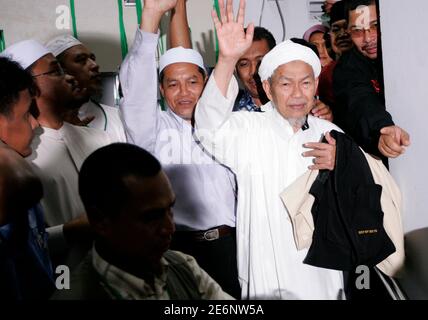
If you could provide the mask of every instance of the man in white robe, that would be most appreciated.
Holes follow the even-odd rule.
[[[326,133],[327,143],[318,143],[323,134],[333,129],[340,130],[330,122],[308,115],[312,107],[321,66],[318,58],[310,49],[288,41],[280,44],[264,57],[259,72],[266,92],[274,108],[262,113],[232,113],[233,104],[238,92],[238,86],[233,74],[235,64],[241,55],[251,45],[253,26],[249,26],[245,34],[243,27],[245,5],[241,2],[237,22],[233,20],[231,0],[226,11],[221,0],[220,5],[221,21],[213,11],[213,18],[219,40],[220,51],[219,60],[196,109],[196,134],[205,148],[217,159],[233,170],[237,176],[238,186],[237,229],[238,257],[238,271],[244,299],[339,299],[343,297],[343,278],[341,272],[302,264],[308,250],[297,251],[293,237],[292,226],[287,212],[278,195],[308,169],[334,169],[335,141]]]

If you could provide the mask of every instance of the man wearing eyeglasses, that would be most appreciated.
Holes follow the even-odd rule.
[[[348,134],[367,152],[381,157],[387,166],[387,158],[396,158],[405,152],[405,148],[411,143],[407,132],[394,124],[391,116],[386,110],[383,86],[381,57],[377,54],[380,36],[378,28],[378,21],[377,8],[375,0],[348,0],[347,5],[348,30],[355,47],[342,56],[335,69],[333,79],[333,87],[338,107],[335,116],[336,123]]]
[[[71,109],[80,107],[81,103],[76,103],[78,95],[84,97],[83,90],[79,88],[74,78],[64,72],[54,55],[45,47],[34,40],[24,40],[9,47],[1,54],[19,63],[32,77],[39,90],[39,94],[35,96],[37,110],[33,110],[40,127],[36,128],[32,142],[31,147],[34,152],[25,159],[33,164],[35,172],[40,178],[43,184],[44,196],[41,202],[44,210],[46,222],[50,236],[49,242],[50,252],[60,261],[53,261],[63,263],[70,255],[66,246],[73,244],[73,254],[84,256],[85,252],[74,245],[82,239],[90,241],[82,236],[90,235],[88,222],[84,214],[85,210],[78,194],[78,173],[85,158],[91,153],[97,149],[112,142],[108,134],[101,130],[80,126],[71,125],[64,120],[65,116]],[[71,262],[77,263],[78,257]]]

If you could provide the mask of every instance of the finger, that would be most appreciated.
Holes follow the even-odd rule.
[[[219,0],[219,7],[221,23],[226,23],[227,21],[226,11],[225,9],[224,0]]]
[[[330,151],[324,150],[310,150],[312,151],[307,151],[303,153],[302,154],[303,157],[327,157],[330,153]]]
[[[398,143],[393,139],[388,139],[388,138],[383,141],[385,145],[385,147],[392,150],[392,151],[400,154],[403,150],[399,143]]]
[[[221,28],[222,25],[218,17],[217,13],[215,9],[214,8],[211,12],[212,19],[216,30],[218,35],[218,32]]]
[[[379,150],[383,156],[390,158],[395,158],[399,156],[401,154],[398,154],[389,149],[384,145],[380,146],[379,145]]]
[[[247,27],[245,38],[246,38],[246,42],[252,43],[254,34],[254,24],[252,23],[250,23]]]
[[[330,109],[327,107],[323,107],[318,110],[318,115],[321,116],[326,116],[331,113]]]
[[[380,130],[380,133],[383,134],[387,135],[391,135],[393,136],[395,132],[394,127],[395,126],[387,126],[389,127],[385,127]]]
[[[95,116],[89,116],[87,117],[82,120],[81,119],[81,124],[84,126],[88,125],[91,122],[95,119]]]
[[[231,0],[227,0],[227,6],[226,10],[227,18],[227,22],[234,22],[233,9],[233,1]]]
[[[246,1],[244,0],[240,0],[239,9],[238,14],[237,21],[242,27],[244,26],[245,12]]]
[[[379,149],[382,154],[387,157],[391,157],[394,158],[400,155],[402,153],[395,151],[389,147],[388,146],[388,145],[383,142],[379,144]]]
[[[316,149],[323,150],[330,149],[331,147],[331,145],[327,143],[315,142],[304,143],[303,147],[311,149]]]
[[[330,132],[327,132],[325,135],[327,141],[329,145],[331,145],[335,146],[336,144],[336,140],[331,136]]]
[[[408,133],[404,130],[402,128],[401,133],[401,144],[405,146],[409,146],[410,144],[410,137]]]

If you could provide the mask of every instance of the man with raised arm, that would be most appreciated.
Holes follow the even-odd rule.
[[[239,188],[237,216],[238,271],[244,299],[338,299],[343,297],[343,280],[341,272],[302,264],[308,250],[297,251],[293,238],[292,226],[286,210],[278,195],[308,169],[333,169],[335,164],[335,141],[328,132],[333,129],[341,130],[328,121],[313,117],[310,113],[321,67],[319,59],[311,49],[289,41],[279,44],[263,58],[259,71],[263,86],[274,108],[263,113],[231,113],[238,90],[238,86],[233,74],[236,62],[251,44],[254,28],[252,23],[244,33],[244,18],[245,2],[241,0],[237,20],[233,16],[232,0],[227,2],[227,9],[220,0],[220,19],[214,11],[212,15],[219,40],[220,53],[218,62],[195,111],[196,134],[208,152],[235,172]],[[325,134],[328,143],[316,143]]]
[[[194,50],[178,47],[168,50],[160,59],[159,74],[160,90],[166,102],[167,110],[163,112],[157,102],[157,91],[156,48],[158,41],[158,29],[161,18],[165,13],[174,8],[176,14],[183,11],[183,1],[171,0],[145,0],[141,25],[137,31],[134,44],[121,67],[120,78],[124,96],[121,102],[121,108],[127,128],[128,140],[147,150],[157,157],[164,167],[177,197],[174,218],[177,230],[172,241],[172,249],[182,251],[195,257],[201,267],[217,281],[225,291],[238,298],[240,294],[236,262],[235,212],[235,177],[229,170],[215,161],[201,149],[193,137],[192,119],[195,107],[206,82],[206,72],[201,55]]]

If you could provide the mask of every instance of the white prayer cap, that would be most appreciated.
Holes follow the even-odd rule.
[[[0,55],[0,56],[8,58],[20,64],[24,70],[26,69],[35,62],[47,54],[51,53],[47,48],[35,40],[26,40],[14,44],[6,48]]]
[[[258,72],[262,81],[266,80],[271,77],[276,69],[280,66],[289,62],[299,60],[305,62],[310,65],[313,69],[315,78],[317,78],[321,71],[321,65],[320,60],[313,50],[305,46],[295,43],[290,40],[286,40],[276,46],[269,52],[264,56],[260,65]]]
[[[159,66],[159,74],[163,71],[165,67],[175,63],[189,63],[194,64],[202,68],[206,72],[204,65],[202,56],[195,50],[191,49],[187,49],[180,46],[181,47],[176,47],[168,50],[160,57]]]
[[[46,46],[54,55],[56,57],[62,53],[70,48],[78,45],[82,45],[82,42],[81,42],[72,36],[67,34],[68,35],[64,35],[58,36],[52,39],[48,42],[47,41]]]

